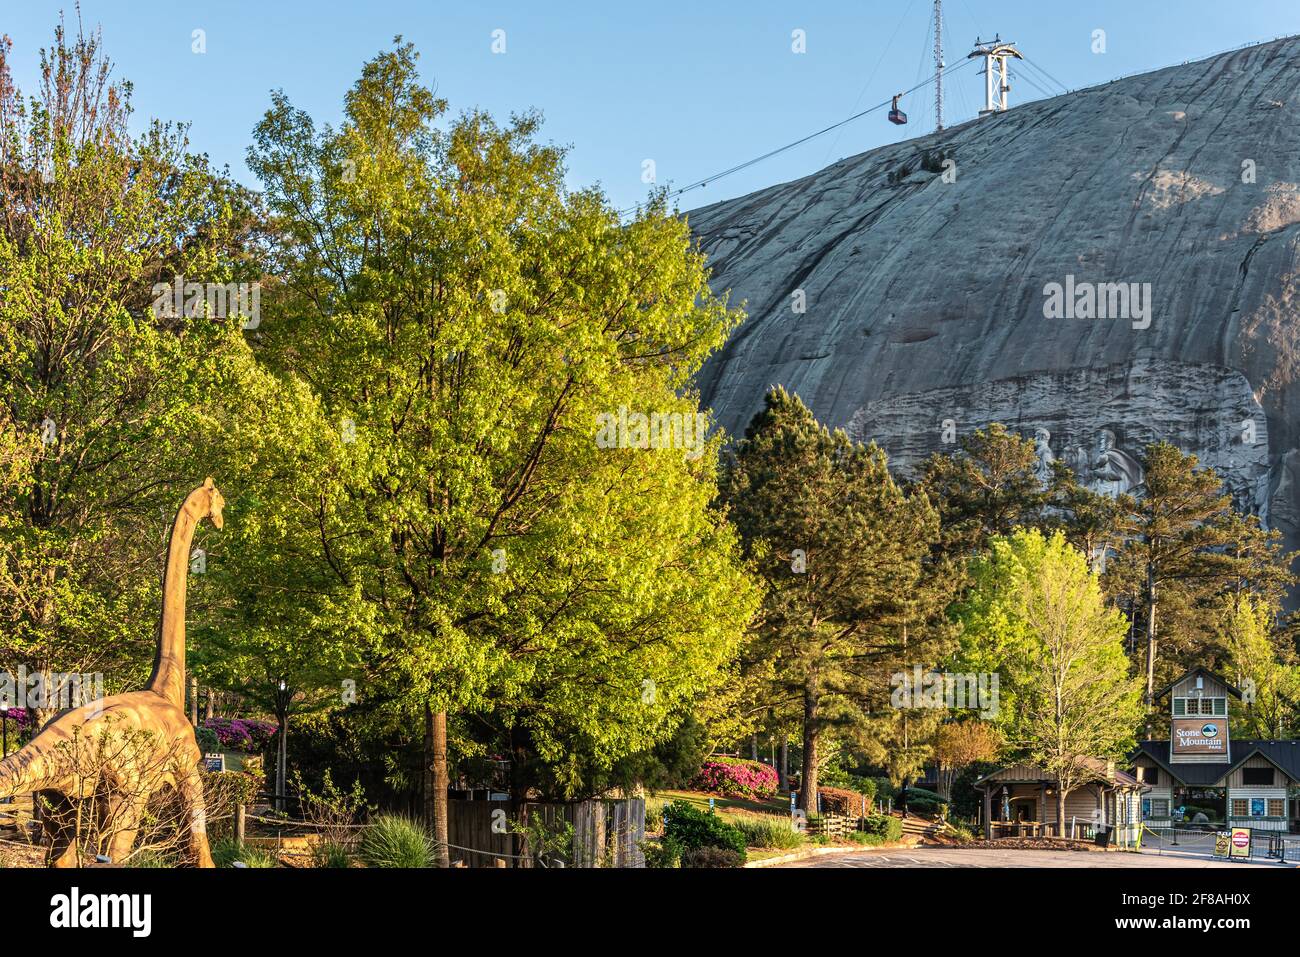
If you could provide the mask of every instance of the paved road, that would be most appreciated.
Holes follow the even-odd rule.
[[[996,868],[1007,867],[1030,868],[1058,867],[1075,868],[1168,868],[1267,867],[1282,869],[1276,862],[1229,862],[1191,854],[1156,853],[1097,852],[937,847],[919,847],[907,849],[890,849],[822,855],[776,866],[783,867],[892,868]]]

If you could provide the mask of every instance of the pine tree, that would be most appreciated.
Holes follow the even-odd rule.
[[[796,703],[802,712],[803,752],[801,803],[806,812],[815,814],[820,746],[828,731],[851,737],[889,705],[890,675],[918,663],[934,663],[943,653],[950,633],[942,612],[950,596],[952,576],[933,566],[931,557],[939,536],[939,514],[922,493],[906,495],[889,475],[883,451],[873,445],[863,446],[819,424],[800,399],[778,388],[767,395],[764,408],[751,422],[721,485],[731,518],[767,591],[750,657],[771,662],[771,702],[776,709]]]
[[[1162,635],[1162,608],[1180,608],[1189,612],[1184,620],[1200,617],[1215,597],[1227,591],[1239,592],[1258,588],[1274,596],[1292,580],[1289,570],[1291,556],[1282,553],[1278,534],[1261,530],[1257,519],[1238,516],[1215,471],[1199,467],[1198,459],[1164,442],[1147,447],[1143,460],[1145,472],[1144,486],[1126,522],[1126,537],[1110,585],[1112,593],[1127,589],[1139,595],[1137,611],[1146,639],[1145,677],[1147,707],[1152,707]]]
[[[1038,462],[1033,441],[1010,432],[1001,423],[994,423],[987,428],[963,437],[953,454],[935,453],[925,464],[919,485],[939,509],[943,523],[943,539],[946,551],[957,556],[984,549],[990,536],[1010,534],[1016,527],[1040,523],[1049,496],[1036,472]]]

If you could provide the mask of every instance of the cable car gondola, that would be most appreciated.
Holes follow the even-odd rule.
[[[902,94],[894,95],[891,109],[888,114],[889,121],[897,125],[904,125],[908,123],[907,114],[898,108],[898,102]]]

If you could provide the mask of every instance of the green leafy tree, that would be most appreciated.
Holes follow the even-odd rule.
[[[1296,729],[1296,709],[1300,701],[1300,665],[1289,637],[1276,628],[1277,609],[1262,598],[1246,593],[1237,600],[1224,602],[1218,617],[1226,659],[1227,669],[1243,692],[1243,704],[1235,709],[1236,731],[1241,737],[1279,739],[1289,737]]]
[[[852,442],[843,432],[825,429],[798,398],[779,388],[769,393],[738,447],[723,486],[730,517],[743,537],[747,553],[768,587],[756,636],[746,656],[773,663],[767,702],[779,709],[794,703],[802,710],[802,807],[814,812],[821,746],[824,736],[848,737],[889,706],[890,676],[915,662],[937,662],[949,634],[941,613],[949,598],[951,577],[931,564],[939,533],[939,515],[923,494],[906,495],[891,478],[881,449]]]
[[[6,472],[0,519],[0,667],[107,673],[111,690],[134,683],[151,659],[166,530],[182,497],[219,461],[225,422],[222,410],[255,371],[236,317],[161,314],[155,307],[154,283],[235,281],[246,266],[236,247],[237,225],[246,221],[246,198],[188,152],[183,130],[154,121],[132,133],[129,84],[114,80],[97,32],[68,36],[61,21],[51,47],[41,52],[39,86],[29,98],[13,82],[9,39],[0,40],[0,435],[0,467]]]
[[[624,226],[597,190],[567,191],[561,150],[535,142],[539,119],[525,114],[502,126],[479,112],[444,121],[446,104],[419,82],[414,49],[401,43],[368,63],[346,99],[342,126],[321,128],[278,93],[256,132],[248,163],[264,184],[277,271],[286,281],[265,306],[263,360],[283,375],[300,377],[347,436],[342,463],[302,498],[298,521],[315,530],[321,555],[344,591],[365,609],[352,614],[381,694],[426,722],[426,817],[445,841],[446,713],[475,713],[510,747],[530,748],[576,791],[586,758],[607,767],[672,735],[688,701],[704,692],[732,653],[756,601],[728,527],[709,507],[715,493],[716,439],[706,443],[689,377],[740,318],[709,292],[703,259],[684,224],[657,201]],[[676,444],[632,426],[602,448],[601,429],[629,410],[679,424]]]
[[[206,558],[206,574],[192,583],[192,670],[205,686],[234,694],[248,708],[275,716],[280,730],[274,794],[284,797],[287,775],[289,724],[291,716],[352,704],[364,690],[362,659],[369,631],[365,605],[340,583],[322,549],[321,530],[303,523],[304,497],[317,493],[341,465],[343,443],[340,433],[327,422],[317,400],[300,381],[270,382],[261,394],[255,427],[237,431],[231,441],[231,450],[252,465],[247,480],[230,486],[226,528],[212,543]]]
[[[1139,683],[1131,676],[1123,644],[1128,624],[1121,613],[1108,607],[1097,576],[1090,570],[1086,558],[1058,532],[1048,538],[1035,528],[992,540],[987,572],[977,577],[975,607],[981,609],[982,632],[993,638],[1005,661],[1000,682],[999,712],[1007,711],[1008,744],[1055,777],[1058,785],[1057,832],[1064,834],[1065,803],[1069,794],[1098,777],[1107,760],[1121,759],[1130,751],[1141,712]]]

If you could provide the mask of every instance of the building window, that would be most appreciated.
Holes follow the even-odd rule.
[[[1242,784],[1248,786],[1272,786],[1274,782],[1273,768],[1267,767],[1248,767],[1242,769]]]
[[[1173,716],[1177,717],[1188,716],[1201,716],[1222,717],[1227,715],[1227,699],[1222,697],[1204,697],[1200,698],[1173,698]]]
[[[1278,818],[1285,817],[1285,801],[1282,799],[1269,798],[1268,801],[1268,816]]]
[[[1169,816],[1169,799],[1157,798],[1143,799],[1143,817],[1147,819],[1167,819]]]
[[[1247,799],[1237,798],[1231,799],[1231,817],[1245,817],[1249,816],[1249,803]]]

